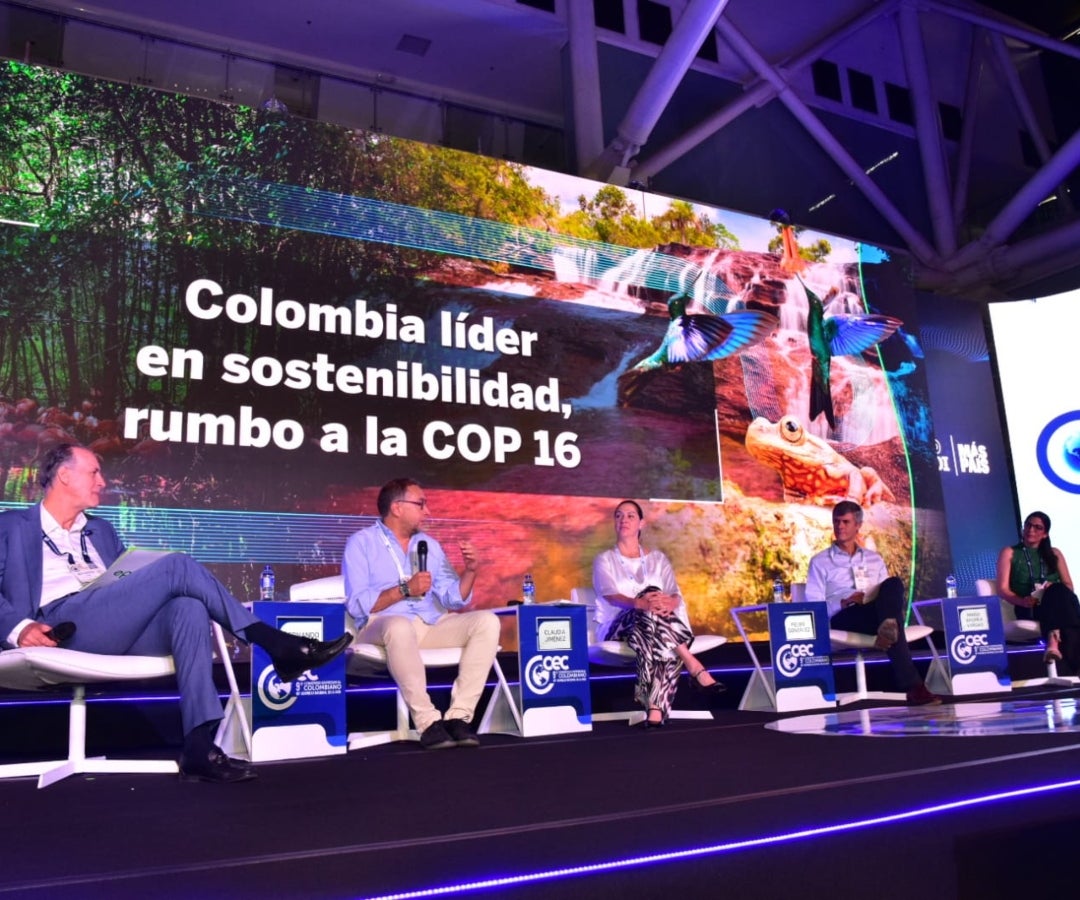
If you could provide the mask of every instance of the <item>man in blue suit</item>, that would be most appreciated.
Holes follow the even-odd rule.
[[[286,682],[333,659],[349,645],[351,634],[326,643],[289,635],[260,621],[199,563],[183,553],[171,553],[111,584],[82,590],[120,556],[126,548],[108,521],[84,513],[99,505],[105,485],[97,455],[84,447],[64,443],[48,453],[39,467],[39,481],[45,493],[39,505],[0,514],[0,642],[19,647],[56,646],[58,635],[70,649],[102,654],[173,655],[180,692],[184,742],[180,760],[181,776],[187,780],[234,782],[255,777],[249,764],[229,758],[212,741],[223,712],[212,676],[211,620],[244,640],[265,647],[281,680]],[[65,641],[62,632],[76,628]]]

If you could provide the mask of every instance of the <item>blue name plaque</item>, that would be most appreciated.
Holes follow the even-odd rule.
[[[344,754],[348,750],[345,707],[345,653],[315,670],[303,673],[291,682],[282,682],[276,673],[266,650],[253,644],[251,671],[252,735],[252,760],[259,761]],[[344,631],[344,606],[338,603],[258,601],[253,604],[253,612],[265,623],[288,633],[321,641],[337,639]]]
[[[587,638],[586,608],[582,606],[551,604],[530,604],[517,607],[519,642],[519,660],[520,690],[523,737],[592,730],[592,721]]]
[[[833,705],[836,700],[835,684],[832,666],[827,607],[823,602],[770,603],[767,608],[776,710],[781,712]]]
[[[990,693],[1011,688],[999,598],[995,597],[963,597],[941,599],[942,613],[952,694]]]

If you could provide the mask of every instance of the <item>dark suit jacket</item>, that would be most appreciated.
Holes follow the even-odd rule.
[[[11,631],[23,620],[37,618],[41,598],[43,545],[39,503],[24,509],[8,511],[0,514],[0,642],[6,641]],[[108,521],[97,517],[88,516],[89,521],[85,530],[88,539],[108,567],[125,549],[116,531]]]

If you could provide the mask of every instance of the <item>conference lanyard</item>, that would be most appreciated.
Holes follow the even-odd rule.
[[[66,558],[70,574],[77,580],[82,588],[96,580],[102,570],[91,556],[88,548],[86,530],[80,531],[80,548],[82,561],[77,563],[71,551],[66,552],[62,551],[43,529],[42,537],[45,544],[57,557]]]
[[[66,556],[69,566],[74,570],[76,566],[76,562],[71,552],[64,553],[43,529],[42,536],[43,540],[50,550],[56,555],[61,557]],[[88,565],[96,568],[96,564],[89,554],[87,544],[87,537],[84,529],[80,533],[80,546],[82,559]]]
[[[389,540],[384,530],[380,526],[379,533],[390,556],[393,561],[399,575],[399,583],[406,582],[412,577],[406,574],[402,565]]]
[[[1029,575],[1030,584],[1034,587],[1044,580],[1044,562],[1041,556],[1039,558],[1039,569],[1038,582],[1036,579],[1029,554],[1028,549],[1024,546],[1023,553]]]

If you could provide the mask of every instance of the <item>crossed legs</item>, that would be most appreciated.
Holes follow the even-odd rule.
[[[896,576],[886,579],[879,587],[877,597],[871,603],[848,606],[831,617],[830,624],[838,629],[879,636],[879,647],[886,651],[892,665],[893,673],[898,687],[905,692],[917,687],[922,681],[913,662],[903,627],[906,600],[902,580]]]

